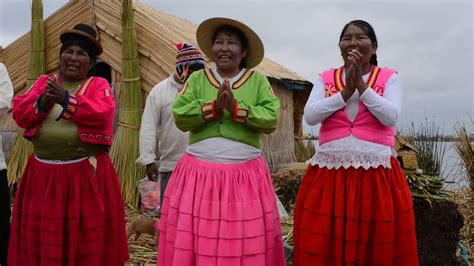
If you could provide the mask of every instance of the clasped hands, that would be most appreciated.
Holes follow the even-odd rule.
[[[361,61],[363,57],[362,53],[354,48],[353,50],[349,51],[347,58],[349,62],[346,70],[345,77],[345,88],[341,92],[343,98],[346,102],[350,98],[357,88],[360,95],[366,90],[368,86],[362,77],[362,66]]]
[[[53,77],[49,77],[47,81],[46,87],[46,91],[41,100],[41,109],[44,110],[48,110],[56,103],[57,103],[63,107],[66,101],[66,90],[63,88],[58,84],[56,82]]]
[[[218,91],[217,95],[214,108],[216,113],[219,114],[225,109],[230,112],[231,116],[232,115],[234,114],[235,100],[233,93],[228,80],[226,78]]]

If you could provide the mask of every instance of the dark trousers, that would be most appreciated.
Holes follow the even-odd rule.
[[[0,265],[3,266],[7,264],[7,253],[9,237],[10,221],[11,210],[10,207],[10,195],[7,178],[7,170],[1,170],[0,173]]]
[[[165,191],[171,176],[172,172],[161,172],[159,173],[160,179],[160,211],[163,203],[163,202]]]

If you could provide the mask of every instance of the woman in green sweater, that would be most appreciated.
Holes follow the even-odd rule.
[[[279,217],[274,190],[267,165],[261,153],[261,133],[269,134],[276,129],[279,115],[279,100],[274,94],[266,77],[251,69],[259,64],[263,58],[263,45],[258,36],[247,26],[237,21],[225,18],[213,18],[202,22],[197,31],[197,38],[200,49],[215,62],[216,67],[194,72],[179,92],[172,109],[177,127],[184,131],[190,131],[190,145],[184,155],[178,163],[165,193],[161,220],[159,225],[160,235],[158,265],[285,265]]]

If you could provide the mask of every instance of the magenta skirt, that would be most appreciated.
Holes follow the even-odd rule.
[[[122,198],[118,177],[107,153],[103,152],[97,155],[97,168],[95,172],[88,160],[67,164],[48,164],[40,162],[32,155],[29,160],[20,182],[14,205],[10,236],[8,261],[10,266],[21,265],[67,265],[71,266],[86,265],[123,265],[128,258],[128,247],[125,233],[124,204]]]
[[[285,265],[281,228],[274,190],[268,168],[265,161],[262,157],[243,163],[235,164],[227,164],[202,161],[190,155],[185,153],[178,163],[171,177],[165,193],[160,223],[160,236],[158,252],[158,266],[173,265],[179,266],[194,265],[210,266],[215,265],[229,266],[236,265],[263,265],[274,266]]]

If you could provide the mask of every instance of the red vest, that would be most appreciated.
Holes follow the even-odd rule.
[[[351,134],[360,139],[389,146],[394,146],[394,127],[388,127],[382,124],[368,109],[360,100],[358,114],[352,122],[348,119],[344,108],[337,111],[321,123],[319,138],[319,143],[321,144],[346,137]],[[325,92],[326,98],[344,89],[345,86],[343,82],[342,75],[344,66],[337,69],[331,69],[324,72],[320,75],[325,85]],[[387,68],[372,67],[370,75],[367,84],[371,88],[380,95],[383,95],[386,83],[395,71],[391,69]]]

